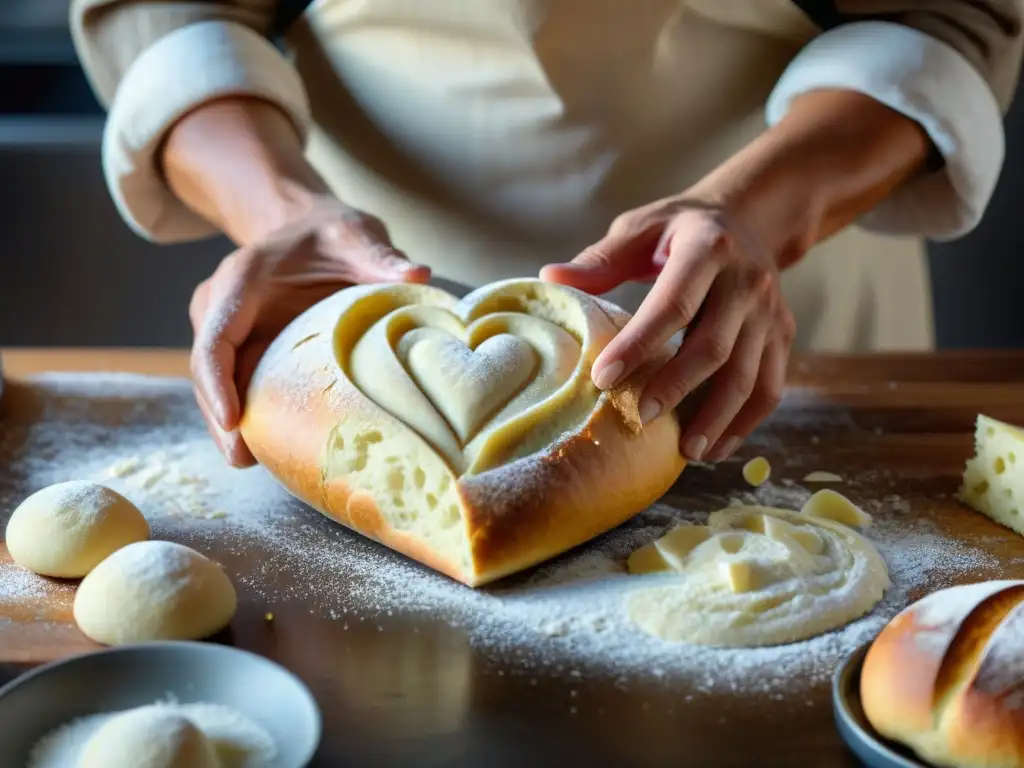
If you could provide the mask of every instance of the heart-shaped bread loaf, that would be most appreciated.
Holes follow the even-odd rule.
[[[353,286],[323,300],[291,323],[267,350],[251,380],[240,431],[253,454],[290,492],[328,517],[471,586],[481,585],[548,559],[618,525],[661,497],[683,470],[677,415],[669,412],[641,428],[635,407],[644,372],[611,393],[601,393],[591,382],[591,365],[629,316],[623,310],[574,289],[529,279],[494,282],[459,300],[439,288],[421,285]],[[645,370],[652,370],[676,351],[670,343]]]

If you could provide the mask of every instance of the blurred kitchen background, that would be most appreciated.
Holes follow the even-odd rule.
[[[0,185],[4,191],[0,211],[0,346],[186,346],[191,338],[185,309],[192,289],[231,247],[225,239],[162,249],[145,243],[123,225],[110,201],[103,182],[99,159],[103,117],[77,64],[67,28],[67,0],[0,0]],[[1008,157],[997,194],[985,223],[976,233],[955,243],[931,246],[930,253],[939,346],[947,348],[1024,346],[1024,312],[1021,288],[1024,283],[1024,142],[1014,140],[1024,136],[1024,97],[1019,97],[1008,119]]]

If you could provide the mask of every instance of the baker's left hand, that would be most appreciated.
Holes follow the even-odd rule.
[[[540,277],[594,294],[604,293],[627,281],[655,281],[635,315],[600,354],[591,371],[594,383],[605,391],[625,379],[684,327],[689,330],[678,353],[648,381],[640,401],[640,415],[644,424],[671,408],[709,379],[709,393],[694,418],[684,425],[681,448],[689,459],[715,462],[727,458],[780,401],[796,323],[781,292],[780,264],[786,262],[775,249],[767,247],[758,232],[746,231],[722,209],[680,196],[661,200],[617,217],[605,237],[567,263],[544,266]]]

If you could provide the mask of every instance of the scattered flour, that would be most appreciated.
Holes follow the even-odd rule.
[[[0,565],[0,606],[11,603],[20,603],[27,600],[48,598],[54,594],[54,589],[52,585],[60,583],[39,576],[19,566],[12,561],[2,561]],[[67,590],[69,594],[71,590],[69,586]]]
[[[272,738],[260,725],[233,709],[219,704],[199,703],[178,704],[172,697],[149,705],[168,709],[187,718],[211,741],[224,768],[273,768],[277,750]],[[90,739],[101,727],[125,711],[118,711],[82,717],[58,727],[43,737],[32,749],[27,768],[76,768],[80,754]]]
[[[411,615],[457,628],[481,652],[501,662],[512,674],[541,672],[609,675],[623,682],[637,675],[679,680],[691,693],[754,692],[776,695],[822,685],[845,654],[872,638],[898,610],[927,592],[953,583],[957,577],[997,578],[1001,563],[984,551],[943,537],[926,516],[912,513],[907,502],[893,495],[860,504],[876,521],[867,532],[887,560],[893,585],[880,605],[866,617],[842,629],[804,642],[774,648],[721,650],[663,642],[640,631],[625,618],[622,596],[635,585],[623,567],[628,554],[683,520],[702,522],[708,513],[733,501],[799,510],[811,493],[792,482],[770,483],[728,498],[708,490],[711,472],[734,472],[728,464],[716,470],[692,466],[692,495],[676,506],[657,504],[618,529],[577,550],[487,589],[470,590],[327,520],[294,501],[262,469],[234,470],[223,464],[202,424],[186,382],[126,376],[75,374],[36,378],[43,406],[31,424],[3,424],[10,432],[0,450],[0,509],[12,509],[25,495],[47,484],[73,478],[105,481],[137,504],[149,520],[155,537],[167,537],[206,552],[217,550],[246,559],[247,574],[233,574],[236,585],[269,603],[304,604],[315,615],[348,623]],[[28,590],[0,568],[0,602],[8,589]],[[870,496],[872,489],[853,483],[854,499]]]

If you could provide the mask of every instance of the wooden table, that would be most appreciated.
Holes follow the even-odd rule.
[[[795,702],[765,700],[755,695],[733,698],[718,705],[686,706],[683,693],[653,679],[618,686],[614,680],[571,680],[556,673],[539,679],[503,672],[514,663],[479,657],[449,626],[426,621],[403,633],[342,633],[334,623],[294,604],[287,620],[270,629],[254,607],[240,613],[231,630],[231,642],[280,661],[309,682],[323,710],[326,729],[317,765],[590,765],[811,766],[826,768],[857,765],[833,727],[828,687],[823,685]],[[793,478],[815,469],[837,470],[849,478],[873,474],[876,494],[898,493],[951,538],[979,541],[1006,565],[1005,577],[1024,578],[1024,541],[952,501],[964,460],[972,452],[972,425],[978,412],[1024,424],[1024,352],[855,357],[805,355],[792,360],[789,391],[783,405],[745,449],[745,456],[763,455]],[[187,354],[178,351],[88,350],[63,351],[3,350],[3,363],[9,379],[52,370],[115,370],[187,376]],[[456,717],[438,717],[438,673],[450,665],[471,669],[471,689]],[[667,503],[705,493],[729,494],[725,478],[691,468],[666,498]],[[566,707],[568,692],[585,686],[588,707]],[[72,638],[56,655],[89,647],[86,642]],[[232,568],[244,572],[250,565],[226,552]],[[8,678],[28,665],[0,665]],[[408,620],[395,616],[394,626],[410,628]],[[401,656],[403,674],[393,673]]]

